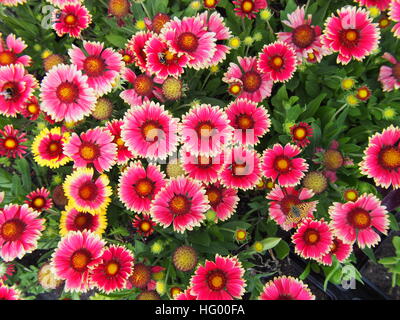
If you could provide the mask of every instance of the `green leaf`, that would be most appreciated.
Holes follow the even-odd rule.
[[[209,246],[211,242],[211,241],[210,237],[208,233],[204,231],[196,231],[189,234],[188,238],[190,242],[198,244],[205,246]]]
[[[304,280],[307,278],[311,270],[311,264],[309,261],[308,263],[302,274],[299,277],[299,279]]]
[[[114,46],[120,48],[124,47],[126,42],[127,41],[125,37],[115,34],[108,34],[110,35],[106,35],[106,39]]]
[[[270,237],[270,238],[263,239],[261,242],[262,242],[264,246],[264,250],[268,250],[274,248],[281,240],[281,238]]]
[[[274,247],[274,250],[277,258],[281,260],[285,259],[289,254],[290,250],[290,248],[286,241],[282,240]]]
[[[384,258],[378,260],[378,261],[380,264],[387,265],[395,264],[399,261],[400,261],[397,257],[386,257]]]

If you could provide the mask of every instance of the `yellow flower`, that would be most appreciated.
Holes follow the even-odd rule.
[[[219,65],[214,65],[210,67],[210,72],[214,74],[218,72],[220,69],[218,66]]]
[[[159,295],[164,295],[166,291],[166,286],[164,281],[157,281],[156,284],[156,289],[157,293],[161,294]]]
[[[256,32],[253,37],[254,41],[260,41],[264,38],[263,37],[262,33],[258,32]]]
[[[347,90],[349,90],[353,88],[356,82],[353,78],[346,78],[342,80],[341,85],[342,89]]]
[[[201,5],[200,1],[192,1],[190,5],[193,10],[197,10],[196,11],[200,9]]]
[[[150,248],[152,253],[156,255],[160,254],[163,250],[164,248],[162,243],[160,242],[162,241],[158,241],[154,242],[151,246],[151,248]]]
[[[376,7],[370,7],[369,9],[369,13],[372,18],[375,18],[379,16],[380,14],[380,10]]]
[[[358,105],[359,104],[359,100],[357,98],[354,94],[350,94],[346,96],[346,104],[353,107]]]
[[[41,55],[42,59],[44,59],[48,57],[52,54],[52,51],[51,51],[47,49],[43,51]]]
[[[234,37],[229,40],[229,45],[231,48],[236,49],[240,47],[241,43],[240,38],[238,37]]]
[[[264,246],[262,242],[258,241],[257,241],[253,244],[252,248],[257,252],[262,252],[264,250]]]
[[[252,37],[250,36],[248,36],[244,38],[243,42],[246,46],[250,46],[252,45],[254,41]]]
[[[386,107],[383,111],[383,118],[387,120],[391,120],[394,119],[394,118],[397,114],[396,110],[394,108],[390,107]]]
[[[136,29],[140,30],[144,30],[146,28],[146,24],[145,24],[144,20],[138,20],[137,22],[136,20],[135,27]]]

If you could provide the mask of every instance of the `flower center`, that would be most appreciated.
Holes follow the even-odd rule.
[[[253,92],[257,91],[260,87],[262,82],[262,78],[261,78],[260,74],[254,71],[247,71],[242,77],[243,87],[245,91],[249,92]]]
[[[336,170],[342,167],[344,160],[342,155],[338,150],[330,149],[326,151],[324,155],[324,163],[325,167],[329,170]]]
[[[253,9],[254,8],[254,4],[253,1],[247,0],[246,0],[242,2],[241,7],[242,11],[246,13],[250,13]]]
[[[208,8],[213,8],[215,7],[217,3],[216,4],[216,0],[205,0],[204,2],[204,6]]]
[[[36,198],[35,198],[32,203],[33,207],[37,209],[39,209],[43,208],[46,202],[44,198],[40,196]]]
[[[111,15],[121,18],[129,14],[130,6],[130,4],[128,0],[110,0],[109,2],[109,6],[108,8]]]
[[[306,48],[311,45],[314,41],[316,36],[315,33],[314,29],[309,25],[308,24],[304,24],[294,29],[292,35],[292,40],[295,45],[300,48]]]
[[[52,141],[52,142],[48,144],[47,150],[51,158],[54,158],[60,156],[62,153],[62,147],[60,142],[58,141]]]
[[[2,93],[5,100],[15,100],[20,96],[19,91],[17,83],[13,82],[7,82],[3,85],[2,89]]]
[[[5,139],[3,144],[5,148],[11,150],[15,149],[18,145],[18,143],[16,139],[11,137],[9,137]]]
[[[13,64],[17,61],[17,57],[16,54],[11,51],[7,51],[0,52],[0,65],[3,66]]]
[[[117,274],[120,269],[120,266],[118,262],[114,261],[111,261],[107,263],[105,267],[106,274],[109,276],[113,276]]]
[[[124,54],[123,56],[123,60],[125,63],[129,63],[128,64],[132,62],[132,60],[133,60],[131,56],[127,54]]]
[[[153,192],[154,188],[154,184],[150,179],[146,178],[139,180],[134,186],[136,192],[138,196],[142,197],[142,198],[151,196]]]
[[[12,219],[10,220],[5,222],[2,227],[0,231],[0,234],[2,238],[6,241],[15,241],[19,239],[22,235],[26,227],[26,224],[22,221],[18,219]]]
[[[400,166],[400,148],[396,147],[386,147],[381,150],[378,156],[379,161],[380,163],[385,169],[390,170],[397,170]]]
[[[92,161],[99,157],[100,153],[100,149],[99,148],[96,144],[92,143],[84,143],[80,146],[79,151],[79,153],[82,158],[87,161]]]
[[[241,130],[252,129],[254,126],[254,121],[252,117],[246,114],[241,114],[236,117],[236,121],[235,121],[238,128],[243,129]]]
[[[32,114],[37,114],[39,110],[39,109],[38,105],[34,104],[29,104],[27,108],[28,111]]]
[[[175,195],[169,202],[169,207],[172,212],[175,216],[179,216],[188,213],[191,207],[191,203],[189,199],[185,196],[181,195]]]
[[[92,77],[97,77],[103,74],[105,68],[105,64],[103,59],[102,59],[98,57],[90,56],[88,57],[87,57],[83,64],[83,68],[86,74]]]
[[[77,21],[77,17],[76,16],[72,14],[68,14],[64,19],[64,23],[70,26],[76,25]]]
[[[208,272],[207,277],[206,276],[208,287],[213,291],[219,291],[225,288],[227,281],[225,274],[222,270],[218,269],[216,269]]]
[[[92,182],[88,181],[90,182],[87,182],[80,187],[78,192],[80,197],[84,200],[88,201],[92,201],[95,199],[96,199],[98,193],[96,184]]]
[[[241,91],[242,89],[240,85],[238,84],[234,84],[230,85],[230,86],[228,90],[231,94],[236,95],[238,95]]]
[[[298,140],[302,140],[306,137],[307,133],[307,130],[305,128],[299,127],[294,130],[294,137]]]
[[[152,94],[153,86],[153,80],[148,76],[144,74],[143,75],[139,75],[134,81],[133,86],[135,91],[138,95],[145,96],[149,96]]]
[[[208,122],[201,122],[198,126],[197,131],[200,137],[207,138],[211,137],[213,133],[213,127],[210,122],[206,121]]]
[[[279,295],[278,300],[294,300],[292,296],[289,294],[283,294],[283,293]]]
[[[397,63],[393,66],[392,71],[393,76],[395,77],[398,82],[400,82],[400,62],[398,63]]]
[[[116,143],[118,147],[122,147],[124,146],[124,142],[121,137],[119,137],[115,140],[115,144]]]
[[[359,34],[358,30],[354,29],[348,29],[346,30],[342,30],[341,35],[340,34],[341,41],[344,46],[349,48],[353,48],[357,46],[359,42]]]
[[[177,55],[173,53],[168,50],[167,50],[163,52],[165,53],[161,53],[160,58],[160,62],[164,64],[169,65],[177,62]]]
[[[75,217],[74,222],[74,226],[75,226],[77,230],[82,231],[86,229],[86,230],[90,230],[93,220],[93,216],[89,213],[80,213]]]
[[[275,160],[274,165],[275,169],[282,173],[285,173],[289,171],[290,167],[291,164],[290,159],[285,156],[278,156]]]
[[[306,243],[310,245],[314,245],[315,244],[319,241],[320,237],[319,233],[317,230],[313,229],[308,229],[304,234],[303,238]]]
[[[208,198],[208,200],[211,206],[214,207],[218,205],[222,200],[222,194],[221,190],[215,187],[211,187],[206,190],[206,194]]]
[[[290,211],[291,211],[292,207],[297,205],[301,203],[300,199],[297,197],[293,195],[287,195],[280,201],[280,205],[281,209],[287,216]]]
[[[149,120],[151,121],[146,121],[143,125],[141,130],[142,132],[142,134],[146,141],[153,142],[158,140],[158,136],[160,128],[159,124],[157,122],[153,121]]]
[[[358,195],[358,193],[353,190],[349,190],[347,191],[346,191],[344,196],[345,198],[345,200],[350,201],[355,201],[357,199]]]
[[[149,268],[142,263],[138,263],[134,265],[133,271],[131,276],[129,279],[133,286],[137,287],[138,288],[144,288],[148,283],[151,279],[151,272]]]
[[[246,239],[247,234],[245,230],[238,230],[236,233],[236,239],[240,241],[242,241]]]
[[[75,271],[82,272],[86,271],[87,267],[87,266],[90,262],[91,258],[91,253],[86,249],[79,249],[72,254],[70,262],[72,267]]]
[[[79,91],[78,86],[72,83],[66,82],[64,82],[60,84],[56,90],[56,92],[57,96],[61,102],[66,103],[72,103],[76,101],[79,96]]]
[[[334,239],[330,249],[330,253],[333,254],[337,252],[339,245],[338,241],[336,240],[338,239]]]
[[[367,89],[359,89],[358,92],[358,97],[362,99],[364,99],[368,97],[369,93]]]
[[[139,227],[142,232],[146,232],[150,230],[151,228],[151,224],[147,221],[143,221],[140,223],[140,227]]]
[[[183,51],[190,52],[194,52],[197,48],[199,44],[197,36],[191,32],[185,32],[180,35],[179,36],[177,40],[178,47]]]
[[[363,229],[368,228],[371,224],[371,217],[369,213],[369,212],[362,208],[355,208],[355,209],[348,213],[348,222],[358,229]]]

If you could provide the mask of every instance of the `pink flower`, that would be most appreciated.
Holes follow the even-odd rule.
[[[383,91],[387,91],[388,92],[400,88],[400,63],[395,57],[390,54],[386,52],[383,56],[384,59],[390,62],[393,66],[389,66],[391,67],[385,65],[381,66],[378,79],[381,83],[383,88]]]
[[[184,292],[177,295],[174,299],[175,300],[197,300],[197,297],[191,294],[191,288],[189,288],[184,291]]]
[[[376,230],[386,235],[389,228],[389,220],[387,212],[384,206],[381,205],[381,201],[372,194],[364,194],[353,202],[351,201],[344,204],[336,202],[329,208],[329,213],[332,220],[332,227],[337,238],[348,244],[352,244],[356,241],[361,248],[374,246],[380,242],[380,235],[374,230]]]
[[[145,50],[144,51],[147,40],[154,34],[151,32],[147,32],[142,31],[135,33],[125,47],[129,50],[133,52],[134,56],[134,62],[136,66],[140,68],[142,72],[146,72],[147,70],[147,56]]]
[[[390,4],[389,11],[389,16],[390,20],[395,21],[396,23],[392,29],[392,33],[393,32],[395,37],[400,38],[400,0],[392,0]]]
[[[245,271],[239,261],[236,257],[224,257],[217,255],[215,257],[215,262],[206,260],[205,264],[198,267],[191,279],[191,287],[190,294],[196,296],[198,300],[227,300],[240,299],[245,291],[246,282],[243,277]]]
[[[372,20],[365,9],[358,8],[353,6],[347,6],[337,10],[337,16],[333,15],[327,20],[323,38],[323,44],[332,51],[339,53],[337,60],[337,63],[348,64],[352,58],[361,61],[367,56],[377,49],[380,37],[380,33],[377,24],[372,22]]]
[[[305,148],[310,142],[309,137],[312,137],[313,133],[313,131],[312,127],[308,124],[304,122],[301,122],[291,127],[290,130],[292,138],[292,141],[298,146],[302,148]]]
[[[114,120],[112,121],[107,123],[106,126],[106,130],[110,132],[114,138],[113,141],[117,146],[117,162],[118,164],[122,164],[126,163],[129,159],[133,158],[133,155],[128,149],[121,137],[122,125],[125,123],[121,120]]]
[[[380,11],[384,11],[388,9],[390,4],[392,0],[354,0],[357,2],[362,6],[366,6],[368,8],[375,7],[379,9]]]
[[[82,31],[88,27],[91,22],[92,17],[86,7],[80,4],[69,4],[62,7],[61,11],[55,10],[53,14],[53,27],[59,37],[61,37],[66,34],[68,34],[72,37],[76,38],[80,37]]]
[[[20,297],[20,292],[17,290],[11,287],[8,287],[1,282],[0,283],[0,300],[21,300]]]
[[[344,262],[350,255],[353,249],[352,245],[344,243],[344,242],[339,239],[335,237],[334,236],[332,245],[329,252],[325,255],[318,259],[318,262],[325,265],[332,265],[333,261],[333,260],[334,255],[339,262]]]
[[[26,205],[9,204],[0,210],[0,257],[5,261],[11,261],[17,258],[21,259],[26,254],[34,251],[37,247],[37,242],[42,234],[41,231],[45,230],[45,220],[39,218],[39,212],[33,210]]]
[[[265,285],[261,294],[258,300],[315,300],[315,296],[311,292],[306,284],[304,284],[301,280],[288,276],[283,276],[279,277],[276,277]]]
[[[220,173],[223,167],[224,161],[224,157],[223,153],[217,155],[212,157],[208,156],[197,156],[193,155],[190,151],[180,151],[184,153],[183,154],[182,159],[183,169],[187,172],[189,177],[194,179],[205,183],[214,182],[218,179]]]
[[[41,113],[40,105],[38,100],[36,96],[32,96],[30,99],[26,100],[20,112],[23,116],[33,121],[37,120]]]
[[[79,4],[83,2],[83,0],[45,0],[48,2],[52,4],[57,7],[62,8],[66,6],[67,5],[75,4]]]
[[[151,202],[165,185],[165,177],[158,166],[150,164],[145,168],[138,161],[131,164],[128,168],[124,170],[119,179],[119,185],[118,192],[120,200],[123,202],[128,209],[140,213],[145,212],[149,212]]]
[[[205,219],[205,213],[209,208],[207,199],[204,188],[199,183],[187,178],[181,176],[170,180],[166,187],[157,194],[151,205],[150,213],[154,221],[166,228],[172,224],[174,231],[182,233],[186,230],[191,230],[196,226],[200,226],[201,222]]]
[[[9,34],[7,37],[5,43],[0,32],[0,66],[4,66],[14,64],[21,64],[25,67],[31,65],[31,57],[27,55],[21,55],[23,51],[27,48],[27,46],[24,41],[20,38],[16,38],[15,34]]]
[[[232,2],[235,6],[234,10],[236,15],[244,19],[246,17],[249,19],[254,19],[256,18],[256,14],[262,9],[268,8],[267,7],[267,1],[265,0],[236,0]]]
[[[204,186],[208,200],[212,210],[215,211],[217,216],[216,220],[224,221],[228,219],[235,213],[238,202],[239,203],[240,199],[237,194],[239,192],[234,188],[225,187],[218,181]]]
[[[9,158],[17,158],[15,157],[23,158],[23,156],[26,152],[27,146],[21,144],[27,141],[26,133],[21,133],[16,129],[14,129],[13,125],[6,125],[0,132],[0,156],[5,156]]]
[[[50,194],[50,193],[46,188],[42,187],[37,189],[33,191],[27,195],[27,200],[25,200],[25,203],[31,208],[36,211],[41,212],[44,210],[50,209],[53,205],[53,201],[49,198]]]

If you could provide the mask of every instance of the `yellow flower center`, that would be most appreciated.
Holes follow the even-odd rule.
[[[65,23],[69,25],[73,25],[76,24],[77,20],[77,17],[75,15],[71,14],[70,14],[66,16],[64,20]]]
[[[4,142],[4,144],[5,148],[9,149],[12,150],[10,149],[15,149],[17,146],[17,141],[13,138],[7,138]]]
[[[34,199],[33,203],[34,207],[38,208],[42,208],[45,204],[45,200],[41,197],[38,197]]]
[[[112,261],[108,263],[107,264],[105,268],[107,275],[112,276],[113,276],[118,273],[118,272],[120,268],[119,264],[113,261]]]
[[[243,1],[241,7],[243,11],[243,12],[248,13],[252,11],[254,7],[254,5],[253,1],[245,1],[247,0]]]
[[[17,219],[13,219],[13,220],[6,221],[3,225],[0,231],[0,234],[3,239],[7,241],[14,241],[19,239],[25,229],[26,225],[21,221]]]
[[[379,155],[379,158],[382,165],[386,168],[390,170],[394,170],[400,167],[400,149],[398,148],[393,147],[383,148]]]
[[[3,66],[15,63],[17,59],[16,55],[13,52],[9,51],[2,51],[4,52],[0,52],[0,66]]]
[[[86,268],[90,261],[90,255],[84,248],[83,250],[79,250],[74,253],[71,258],[71,264],[74,269],[78,271],[81,271]]]
[[[345,38],[349,41],[354,42],[358,37],[358,33],[354,30],[347,30],[345,33]]]

